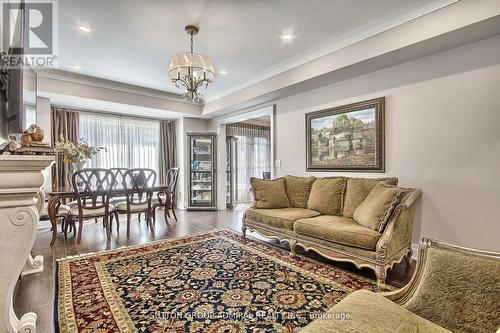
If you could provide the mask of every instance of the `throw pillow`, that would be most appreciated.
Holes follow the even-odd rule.
[[[345,187],[345,178],[341,177],[333,177],[329,178],[317,178],[313,183],[307,203],[307,208],[313,210],[317,211],[325,215],[340,215],[342,211],[342,199]]]
[[[310,192],[314,181],[314,177],[307,177],[285,176],[286,193],[288,198],[290,202],[291,207],[300,208],[306,208]]]
[[[273,180],[266,180],[254,178],[250,178],[250,182],[254,196],[255,202],[255,208],[262,209],[280,208],[284,208],[291,207],[285,190],[285,178],[280,178]]]
[[[398,185],[398,178],[392,177],[390,178],[347,178],[346,189],[344,199],[343,212],[342,214],[343,216],[352,218],[355,210],[366,198],[376,185],[382,182],[384,182],[390,185]]]
[[[358,206],[354,212],[353,217],[356,222],[370,229],[379,231],[383,229],[385,226],[395,208],[400,201],[401,196],[404,190],[400,188],[382,182],[376,185],[363,202]]]

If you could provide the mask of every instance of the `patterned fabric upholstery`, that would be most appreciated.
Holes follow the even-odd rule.
[[[280,178],[273,180],[264,180],[255,178],[251,178],[250,181],[255,200],[255,207],[264,209],[271,208],[284,208],[291,207],[285,190],[285,178]]]
[[[336,305],[329,309],[327,313],[332,318],[316,319],[299,332],[304,333],[332,332],[341,333],[355,333],[359,332],[382,333],[389,332],[410,333],[414,332],[425,333],[444,333],[449,331],[435,324],[408,311],[385,298],[370,291],[364,290],[360,290],[350,294]]]
[[[423,266],[423,272],[417,288],[411,298],[403,304],[404,308],[418,315],[455,332],[495,332],[500,326],[500,258],[486,258],[441,248],[429,247],[427,251],[426,260]]]
[[[314,181],[309,197],[307,205],[308,209],[316,210],[322,214],[335,215],[340,215],[342,211],[342,200],[346,182],[344,177],[334,177],[319,178]]]
[[[379,232],[372,230],[361,225],[354,221],[353,219],[344,217],[327,215],[323,215],[317,217],[298,220],[294,225],[294,230],[299,234],[317,238],[328,241],[370,250],[374,250],[381,235]]]
[[[126,197],[112,197],[114,198],[110,198],[110,203],[115,204],[117,203],[126,201]]]
[[[301,208],[306,208],[309,196],[315,177],[304,177],[286,176],[285,179],[286,189],[286,193],[292,207]]]
[[[354,212],[360,203],[361,204],[376,185],[381,182],[385,182],[390,185],[398,185],[398,178],[392,177],[390,178],[376,178],[372,179],[362,178],[347,178],[346,190],[344,197],[344,203],[342,215],[346,217],[353,217]]]
[[[386,224],[394,209],[400,201],[401,194],[403,193],[403,190],[395,186],[384,184],[386,183],[378,183],[373,189],[366,198],[356,209],[353,215],[354,220],[364,226],[373,230],[382,230]]]
[[[320,245],[326,248],[335,250],[339,250],[343,252],[352,254],[354,255],[372,259],[377,259],[377,252],[370,250],[360,248],[324,240],[314,237],[306,236],[308,235],[301,234],[298,240],[299,244],[303,240],[307,242],[312,242]]]
[[[130,212],[142,212],[148,209],[148,205],[149,204],[145,203],[144,204],[130,205]],[[127,202],[118,202],[120,203],[116,203],[116,209],[119,211],[127,211]]]
[[[252,208],[246,211],[246,218],[252,221],[267,225],[274,227],[282,228],[290,230],[293,230],[293,226],[295,221],[302,219],[317,216],[321,214],[317,212],[312,210],[297,208],[268,209],[258,209]]]
[[[64,215],[70,213],[71,207],[67,205],[61,204],[58,209],[57,214],[60,215]]]
[[[98,209],[83,209],[83,216],[86,217],[93,217],[100,216],[104,215],[105,211],[105,208],[100,208]],[[79,216],[79,211],[78,206],[74,207],[70,207],[70,214],[74,216]],[[114,206],[110,204],[109,207],[109,212],[113,211],[115,208]]]

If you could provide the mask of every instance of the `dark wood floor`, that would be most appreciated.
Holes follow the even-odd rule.
[[[144,221],[138,223],[137,219],[132,220],[131,235],[128,239],[126,236],[126,222],[121,218],[121,229],[118,234],[114,229],[110,243],[106,241],[105,231],[102,227],[102,223],[96,224],[92,221],[88,221],[84,224],[82,243],[77,246],[74,238],[65,239],[60,232],[53,247],[49,246],[51,235],[50,226],[46,221],[41,223],[32,253],[44,256],[44,271],[39,274],[23,277],[19,281],[14,304],[15,310],[19,317],[26,312],[34,312],[38,314],[37,327],[37,332],[52,332],[53,317],[55,261],[59,258],[112,249],[130,245],[147,243],[154,240],[173,238],[225,228],[240,231],[242,214],[247,206],[241,205],[227,211],[211,212],[193,212],[177,211],[178,223],[170,218],[170,227],[165,224],[162,211],[158,211],[156,226],[154,234],[149,231]],[[395,265],[389,273],[388,283],[397,286],[401,286],[407,283],[413,273],[412,269],[407,269],[403,259],[403,263]],[[350,263],[336,263],[322,259],[318,256],[313,254],[306,254],[335,266],[359,273],[370,278],[374,278],[373,272],[368,269],[358,270]],[[254,232],[248,235],[255,236]]]

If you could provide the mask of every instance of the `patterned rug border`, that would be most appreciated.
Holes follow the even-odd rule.
[[[56,268],[54,272],[55,289],[54,306],[54,323],[56,332],[61,332],[60,323],[60,311],[69,307],[73,308],[73,299],[71,275],[69,267],[70,262],[113,255],[125,251],[131,251],[152,248],[142,254],[163,250],[167,248],[173,248],[206,241],[214,238],[221,237],[251,252],[274,261],[293,270],[319,281],[347,291],[353,291],[352,286],[345,285],[335,280],[335,273],[337,272],[345,274],[373,287],[377,286],[374,280],[342,268],[337,267],[299,253],[294,257],[285,256],[281,257],[274,256],[265,252],[260,248],[253,248],[247,243],[254,243],[263,247],[269,247],[276,251],[288,254],[286,249],[277,244],[267,242],[248,235],[243,239],[240,232],[229,229],[216,229],[208,232],[202,232],[180,237],[157,240],[143,244],[127,245],[114,249],[68,256],[56,259]],[[107,258],[101,261],[97,259],[93,264],[103,291],[108,284],[101,280],[106,276],[98,266],[102,268],[102,264],[141,255],[141,253],[134,253],[123,257]],[[73,313],[64,312],[65,321],[67,332],[78,332],[78,328],[71,324],[76,323],[76,318]],[[109,290],[103,294],[108,304],[115,303],[115,297]],[[315,264],[318,269],[308,270],[303,268],[303,264],[308,264],[308,262]],[[64,297],[64,306],[59,306],[60,294]],[[60,279],[61,274],[65,280],[69,277],[70,281],[65,281],[60,285]],[[178,243],[170,247],[167,244]],[[59,288],[64,288],[61,294]],[[116,312],[112,310],[115,319]],[[69,272],[62,272],[61,269],[66,270]],[[121,318],[126,320],[120,312]],[[108,296],[114,298],[111,301]]]

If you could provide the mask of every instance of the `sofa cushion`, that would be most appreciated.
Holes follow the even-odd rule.
[[[309,218],[299,220],[294,223],[294,229],[297,234],[316,238],[327,241],[370,250],[375,250],[377,242],[381,235],[379,232],[372,230],[361,225],[354,221],[353,219],[339,216],[325,215]]]
[[[313,183],[307,204],[307,208],[313,210],[320,212],[321,214],[336,215],[340,215],[342,211],[342,202],[345,185],[345,178],[341,177],[329,177],[327,178],[317,178]]]
[[[356,209],[353,216],[355,221],[364,226],[373,230],[383,230],[394,209],[400,201],[401,195],[404,190],[400,188],[382,182],[376,185],[367,197]]]
[[[285,176],[286,193],[288,198],[291,206],[298,208],[306,208],[309,196],[315,177],[307,177]]]
[[[348,217],[352,218],[355,210],[366,198],[371,191],[377,184],[381,182],[385,182],[390,185],[398,185],[398,178],[393,177],[391,178],[377,178],[373,179],[363,178],[347,178],[346,187],[344,198],[343,210],[342,215]]]
[[[293,230],[293,226],[296,220],[317,216],[321,214],[318,212],[306,209],[298,208],[267,209],[261,209],[251,208],[246,211],[246,218],[251,221],[289,230]]]
[[[424,333],[432,333],[451,332],[446,329],[439,326],[405,309],[382,296],[367,290],[359,290],[350,294],[333,307],[328,310],[324,318],[315,320],[299,331],[303,333],[332,332],[343,333],[366,332],[376,333],[391,332],[409,333],[413,332]],[[331,318],[326,315],[330,314]]]
[[[264,209],[273,208],[285,208],[290,206],[290,205],[285,189],[285,178],[280,178],[273,180],[266,180],[254,178],[251,178],[250,181],[255,201],[255,208],[260,208]]]

